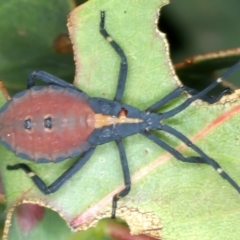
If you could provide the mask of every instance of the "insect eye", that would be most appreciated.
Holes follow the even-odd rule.
[[[24,128],[30,130],[31,128],[31,119],[26,119],[28,120],[25,120],[24,124]]]
[[[44,127],[47,128],[51,129],[52,127],[52,121],[51,117],[47,117],[49,118],[44,119]]]

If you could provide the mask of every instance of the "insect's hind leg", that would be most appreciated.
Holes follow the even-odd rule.
[[[62,87],[66,88],[66,87],[75,89],[76,90],[82,92],[82,91],[73,85],[59,78],[48,73],[44,71],[38,70],[39,71],[34,71],[29,74],[27,82],[27,89],[29,89],[35,85],[35,79],[41,80],[41,81],[46,83],[50,85],[53,85]]]
[[[32,180],[38,188],[39,190],[45,194],[48,194],[56,192],[61,186],[73,176],[76,172],[80,170],[89,159],[92,155],[95,149],[95,147],[90,149],[82,156],[58,178],[50,185],[48,187],[41,178],[35,174],[27,164],[23,164],[23,163],[12,165],[13,166],[9,165],[7,167],[8,170],[16,170],[21,169],[28,174],[28,175]]]
[[[167,132],[171,134],[179,139],[196,152],[201,156],[184,157],[180,152],[179,152],[152,134],[144,132],[142,132],[143,135],[164,149],[172,155],[177,159],[183,162],[190,163],[202,163],[210,165],[225,179],[240,193],[240,188],[236,182],[225,172],[224,172],[219,164],[211,158],[209,157],[200,149],[197,146],[190,142],[190,140],[180,133],[174,129],[166,125],[164,125],[162,130]]]
[[[103,11],[101,11],[100,28],[100,32],[107,41],[108,41],[119,56],[121,59],[119,75],[118,79],[118,83],[115,98],[114,96],[114,100],[119,102],[121,99],[124,91],[127,75],[128,68],[127,59],[125,54],[121,47],[112,39],[108,33],[105,28],[105,12]]]
[[[154,135],[148,132],[141,132],[142,136],[143,135],[152,141],[165,150],[175,157],[177,159],[183,162],[194,163],[202,163],[207,164],[207,162],[201,157],[195,156],[189,157],[185,157],[179,152],[177,150],[173,148],[162,140],[157,137]]]
[[[130,192],[131,186],[131,180],[130,173],[129,169],[126,155],[125,150],[123,144],[121,140],[117,141],[116,142],[117,146],[118,146],[120,157],[124,181],[125,188],[118,193],[113,197],[112,208],[112,213],[111,218],[115,218],[116,215],[117,205],[118,200],[124,197]]]
[[[240,193],[240,186],[225,172],[223,170],[220,165],[206,154],[199,148],[195,145],[186,137],[175,129],[167,125],[162,125],[161,128],[161,130],[167,132],[180,140],[187,146],[192,149],[197,153],[199,154],[200,158],[208,164],[212,166],[222,177],[223,178],[227,180],[232,186],[234,188]]]

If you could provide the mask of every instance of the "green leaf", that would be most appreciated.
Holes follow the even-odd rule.
[[[130,194],[119,201],[117,215],[127,221],[133,233],[143,233],[165,239],[207,239],[238,239],[240,229],[237,227],[240,223],[239,213],[240,195],[210,167],[202,164],[189,164],[180,162],[151,142],[138,134],[124,139],[133,184]],[[166,43],[162,35],[156,31],[155,21],[157,17],[157,9],[165,3],[159,0],[116,0],[112,1],[92,0],[70,13],[69,26],[72,40],[74,44],[75,58],[77,67],[75,84],[88,93],[91,97],[96,96],[112,99],[116,90],[119,67],[119,58],[103,37],[99,33],[99,19],[101,10],[106,11],[106,27],[110,34],[123,48],[128,58],[129,72],[123,102],[144,109],[167,94],[177,86],[168,55]],[[13,209],[15,205],[23,202],[34,202],[51,208],[58,212],[68,223],[75,230],[85,229],[95,224],[100,219],[104,217],[110,217],[112,196],[121,190],[123,182],[119,156],[115,143],[111,142],[98,147],[93,156],[87,163],[82,170],[75,175],[56,193],[46,196],[38,190],[23,171],[14,171],[10,172],[5,170],[6,164],[13,164],[20,161],[26,163],[26,160],[16,159],[13,154],[1,147],[3,160],[1,166],[1,171],[4,182],[9,210]],[[239,102],[236,97],[211,105],[199,102],[191,106],[183,112],[165,122],[182,132],[209,155],[220,163],[223,167],[239,184],[240,182],[238,163],[239,159],[239,135],[237,130],[239,125]],[[32,168],[47,184],[51,183],[75,161],[68,160],[57,164],[42,164],[28,163]],[[173,138],[167,134],[157,133],[160,137],[187,156],[191,156],[195,154]],[[166,110],[180,104],[187,97],[183,96],[163,109]]]

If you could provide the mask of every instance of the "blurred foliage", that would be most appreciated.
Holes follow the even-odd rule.
[[[193,1],[183,0],[171,0],[171,3],[165,6],[161,9],[160,24],[160,29],[167,34],[167,37],[170,42],[170,53],[173,63],[181,62],[185,59],[197,55],[220,51],[239,47],[240,37],[239,26],[240,16],[239,11],[240,5],[240,1],[236,0],[228,1],[222,1],[214,0],[210,1],[206,0],[197,0]],[[240,74],[238,70],[227,79],[236,86],[240,86]],[[227,64],[226,67],[230,67]]]
[[[0,73],[1,71],[0,77],[11,94],[13,94],[25,88],[26,84],[26,78],[31,71],[38,69],[44,70],[72,82],[74,77],[74,68],[73,54],[59,52],[55,45],[60,36],[68,33],[66,22],[67,15],[74,7],[73,1],[67,0],[33,2],[29,0],[23,1],[12,0],[8,1],[0,0],[0,15],[1,19],[0,24]]]

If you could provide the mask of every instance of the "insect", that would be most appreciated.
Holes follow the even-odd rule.
[[[26,164],[21,163],[7,166],[8,171],[21,169],[28,174],[39,190],[46,194],[54,193],[81,168],[92,156],[97,146],[114,140],[118,148],[124,179],[125,188],[115,195],[112,202],[112,218],[115,218],[118,200],[129,193],[131,186],[131,180],[127,158],[122,139],[133,134],[139,133],[152,141],[181,161],[188,163],[202,163],[210,165],[240,193],[240,188],[234,180],[226,173],[222,169],[218,163],[206,154],[186,137],[175,129],[163,123],[163,119],[168,119],[184,110],[194,101],[201,98],[235,70],[240,65],[240,61],[218,79],[201,92],[194,91],[194,94],[178,106],[168,111],[159,113],[155,111],[165,104],[178,97],[185,91],[193,92],[190,88],[183,86],[179,87],[143,111],[121,102],[127,77],[128,66],[126,56],[122,49],[110,36],[105,28],[105,12],[100,13],[100,32],[121,59],[117,90],[113,101],[101,98],[92,98],[76,87],[54,76],[42,71],[35,71],[30,74],[27,81],[27,90],[17,94],[0,109],[0,138],[3,145],[20,157],[40,163],[59,162],[80,155],[79,159],[48,187],[41,178]],[[198,154],[198,156],[186,157],[153,134],[151,130],[164,131],[177,138]],[[48,86],[35,86],[35,78],[48,84]],[[224,95],[226,90],[217,97],[212,102],[216,101]]]

